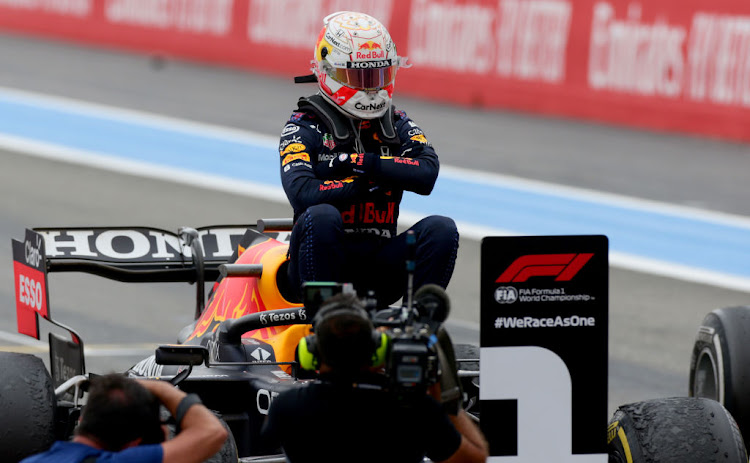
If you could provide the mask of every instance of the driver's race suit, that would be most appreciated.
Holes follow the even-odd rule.
[[[391,304],[403,296],[406,289],[406,259],[413,251],[407,247],[406,233],[397,236],[398,209],[405,190],[428,196],[432,190],[439,171],[438,156],[419,126],[402,111],[392,107],[383,117],[373,120],[360,120],[346,117],[319,96],[300,99],[298,110],[293,113],[282,131],[279,148],[282,185],[293,208],[295,222],[290,245],[289,278],[296,289],[305,281],[325,281],[352,282],[361,295],[372,289],[381,304]],[[441,216],[429,216],[411,227],[416,238],[413,257],[415,262],[414,289],[431,282],[446,288],[453,272],[458,245],[458,233],[453,219]]]

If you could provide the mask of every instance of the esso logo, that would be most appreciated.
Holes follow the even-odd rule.
[[[41,310],[43,301],[43,292],[41,283],[23,275],[19,275],[19,301],[37,310]]]

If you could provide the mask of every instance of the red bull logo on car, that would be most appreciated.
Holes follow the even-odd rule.
[[[220,281],[206,308],[197,321],[195,328],[188,340],[203,336],[218,328],[221,322],[228,319],[235,319],[247,314],[287,307],[290,306],[270,296],[260,288],[260,279],[248,277],[249,278],[225,278]],[[249,247],[239,256],[236,263],[247,263],[264,262],[265,258],[269,262],[285,258],[287,248],[281,243],[271,238],[263,242]],[[284,331],[286,327],[269,327],[249,332],[248,336],[264,339],[268,339]]]

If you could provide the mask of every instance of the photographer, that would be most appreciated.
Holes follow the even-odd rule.
[[[292,463],[322,461],[421,462],[425,456],[436,462],[477,462],[486,460],[488,452],[487,444],[480,431],[462,409],[454,415],[447,414],[433,396],[424,393],[403,400],[383,389],[383,375],[371,372],[373,354],[377,351],[380,333],[375,331],[366,311],[354,295],[340,294],[326,301],[315,316],[314,323],[316,351],[320,358],[318,366],[321,378],[303,387],[296,387],[283,392],[273,401],[262,435],[271,445],[283,447],[287,457]]]
[[[129,379],[117,373],[92,378],[88,396],[75,436],[70,442],[56,442],[48,451],[25,459],[21,463],[42,463],[46,462],[73,463],[94,463],[98,461],[112,463],[196,463],[204,461],[220,450],[227,437],[227,431],[213,413],[203,406],[197,396],[187,395],[169,383],[161,381]],[[165,430],[161,424],[158,410],[161,402],[176,419],[181,431],[175,438],[165,442]]]

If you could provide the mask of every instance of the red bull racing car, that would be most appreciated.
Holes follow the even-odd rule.
[[[185,391],[198,394],[209,409],[214,410],[229,427],[232,438],[216,461],[285,461],[279,449],[267,448],[258,436],[274,397],[283,390],[313,379],[316,373],[302,370],[295,356],[298,342],[310,332],[316,303],[335,292],[351,290],[349,284],[325,283],[310,285],[306,303],[296,300],[286,281],[287,249],[291,220],[260,220],[257,226],[213,226],[196,229],[184,228],[177,233],[151,228],[79,228],[27,230],[25,241],[14,241],[14,268],[16,276],[18,332],[39,338],[39,316],[70,333],[70,339],[50,333],[50,373],[39,358],[24,354],[0,353],[0,365],[6,377],[21,384],[32,378],[36,388],[19,387],[15,393],[0,392],[0,402],[12,403],[12,417],[6,417],[8,426],[16,431],[0,436],[0,452],[15,461],[48,447],[53,440],[70,438],[80,411],[88,376],[85,370],[83,340],[75,331],[48,317],[47,272],[85,272],[124,282],[179,282],[196,283],[195,321],[177,332],[177,344],[164,345],[125,372],[132,377],[167,379]],[[466,392],[465,406],[471,409],[478,401],[478,350],[471,346],[458,346],[460,355],[472,355],[461,374]],[[383,322],[391,328],[403,309],[392,308],[379,312]],[[436,355],[426,367],[436,369]],[[214,281],[207,297],[204,288]],[[372,311],[376,326],[379,315]]]
[[[90,373],[85,368],[83,339],[72,329],[50,318],[46,274],[57,272],[84,272],[123,282],[185,282],[196,284],[195,321],[182,329],[175,327],[178,342],[159,346],[152,355],[136,363],[125,373],[134,377],[163,379],[179,385],[183,391],[197,393],[208,408],[216,412],[232,432],[225,446],[211,461],[224,462],[285,462],[281,449],[266,447],[259,433],[275,396],[282,391],[314,379],[317,373],[302,369],[295,355],[299,341],[309,333],[317,303],[334,292],[350,290],[345,282],[316,283],[307,288],[304,302],[297,300],[286,279],[287,251],[291,219],[260,220],[254,226],[216,226],[180,229],[177,233],[151,228],[41,228],[27,231],[24,241],[13,241],[18,332],[39,339],[39,317],[69,333],[69,337],[49,334],[50,357],[49,372],[40,358],[26,354],[0,352],[3,385],[0,389],[0,461],[16,461],[49,447],[54,440],[71,438],[81,410]],[[611,420],[608,432],[594,437],[594,452],[581,453],[570,447],[570,436],[556,440],[563,443],[555,461],[598,463],[644,463],[656,461],[747,463],[744,442],[731,416],[717,401],[684,397],[648,401],[621,406]],[[529,432],[543,442],[551,437],[524,428],[520,420],[529,410],[522,400],[485,389],[481,403],[487,403],[483,422],[493,461],[507,460],[522,463],[534,461],[513,443]],[[435,334],[447,316],[446,306],[410,303],[405,306],[371,310],[375,326],[385,326],[397,341],[425,347],[421,333]],[[420,375],[399,375],[398,342],[391,342],[389,362],[385,368],[388,386],[400,391],[422,388],[426,382],[440,380],[442,364],[440,350],[423,349],[419,362]],[[479,420],[480,391],[479,386],[480,349],[475,346],[455,345],[460,398],[468,414]],[[492,384],[513,372],[510,366],[482,363]],[[590,372],[565,374],[565,367],[559,371],[573,387],[592,380]],[[522,393],[550,397],[560,384],[538,384]],[[491,293],[508,295],[516,289],[512,282],[497,283],[493,274]],[[492,415],[500,403],[504,410],[517,410],[498,420]],[[562,433],[571,427],[570,418],[554,427]],[[556,358],[543,350],[531,348],[543,358]],[[511,301],[506,297],[494,303],[506,308]],[[543,254],[546,261],[567,254]],[[206,296],[206,284],[215,282]],[[543,417],[546,423],[558,417]]]

